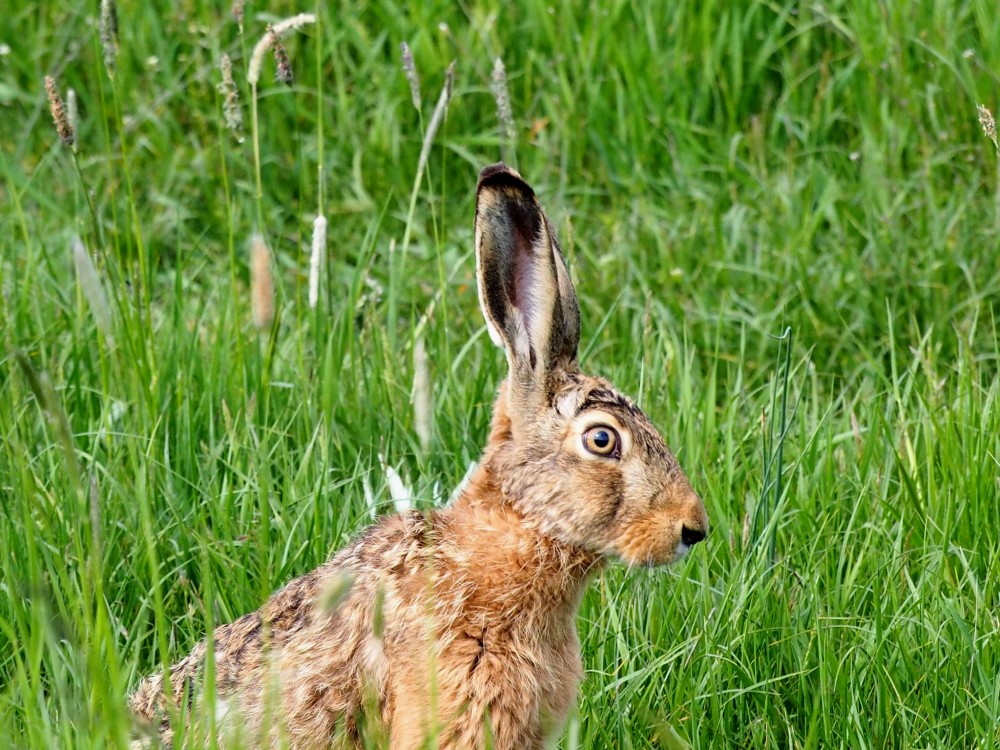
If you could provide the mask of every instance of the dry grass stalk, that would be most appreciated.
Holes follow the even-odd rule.
[[[386,478],[387,484],[396,512],[404,512],[408,510],[412,507],[412,503],[413,493],[393,467],[387,464],[382,453],[378,453],[378,457]]]
[[[411,100],[415,108],[420,112],[422,101],[419,78],[415,66],[411,50],[406,42],[402,42],[400,46],[402,57],[402,65],[404,73],[409,84],[411,95]]]
[[[116,67],[118,36],[118,23],[117,12],[114,0],[101,0],[99,24],[99,34],[102,46],[104,63],[109,75],[113,75]]]
[[[453,91],[455,68],[455,61],[448,66],[446,73],[445,83],[434,110],[425,135],[418,161],[417,170],[417,176],[422,175],[427,162],[436,132],[444,118]]]
[[[110,309],[104,287],[91,257],[83,243],[79,237],[74,237],[72,244],[73,259],[81,289],[94,317],[95,323],[109,345],[113,345],[112,318]]]
[[[75,141],[75,133],[67,115],[65,106],[56,86],[54,79],[50,76],[45,76],[44,83],[50,106],[50,110],[59,138],[65,146],[72,146]]]
[[[273,322],[275,310],[274,287],[271,271],[270,252],[266,243],[261,235],[257,234],[252,237],[250,251],[251,301],[253,320],[254,325],[260,330],[267,330]]]
[[[465,473],[459,483],[452,491],[447,501],[448,505],[459,498],[469,485],[472,477],[478,467],[478,461],[471,461]]]
[[[309,281],[309,305],[311,309],[315,308],[318,302],[319,282],[325,252],[328,222],[324,216],[318,215],[314,221],[313,226]]]
[[[1000,152],[1000,142],[998,142],[998,138],[996,126],[996,122],[992,113],[988,108],[983,105],[978,105],[977,109],[979,117],[979,121],[984,133],[993,143],[996,149]]]
[[[427,354],[422,337],[418,338],[414,345],[414,370],[413,393],[414,425],[420,445],[421,450],[424,455],[428,454],[432,433],[432,406],[431,381]]]
[[[256,44],[251,55],[248,67],[248,82],[255,88],[259,80],[264,57],[268,50],[272,48],[273,40],[272,36],[281,39],[290,32],[316,22],[316,14],[302,13],[284,20],[276,24],[268,25],[268,30]]]
[[[378,506],[367,475],[363,480],[363,493],[366,505],[369,509],[371,518],[375,520],[378,516]]]
[[[220,60],[220,67],[222,75],[222,80],[218,90],[224,96],[223,108],[225,125],[234,135],[238,142],[243,143],[243,122],[238,90],[233,78],[231,60],[227,54],[223,53]]]

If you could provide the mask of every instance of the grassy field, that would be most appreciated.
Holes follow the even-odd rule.
[[[584,315],[583,365],[633,394],[661,428],[705,501],[714,530],[681,567],[651,572],[611,567],[592,584],[579,617],[587,676],[561,748],[1000,748],[1000,343],[1000,168],[975,107],[1000,105],[1000,22],[995,1],[652,3],[521,0],[492,7],[484,3],[248,3],[241,31],[226,2],[134,2],[119,8],[117,56],[105,61],[96,2],[11,0],[0,24],[0,745],[22,748],[121,747],[129,729],[123,698],[141,676],[181,656],[212,626],[254,609],[281,583],[316,566],[391,503],[380,453],[411,487],[418,507],[444,502],[485,440],[491,400],[505,363],[485,334],[476,297],[471,225],[477,170],[504,155],[537,188],[569,256]],[[248,55],[269,22],[312,10],[318,21],[285,38],[295,83],[276,83],[269,55],[253,98],[247,79]],[[270,246],[275,295],[272,325],[254,326],[248,252],[255,232]],[[42,83],[47,74],[79,103],[74,148],[59,143]],[[244,124],[242,142],[226,128],[218,64],[230,55]],[[330,223],[317,307],[308,306],[311,231],[317,214]],[[449,62],[455,61],[453,96],[420,174],[420,154]],[[498,123],[492,70],[502,56],[514,122],[509,135]],[[427,353],[431,423],[414,416],[427,391],[414,383],[419,339]],[[417,110],[399,60],[401,41],[411,46],[423,93]]]

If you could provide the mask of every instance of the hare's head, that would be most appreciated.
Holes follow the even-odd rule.
[[[709,531],[705,508],[660,434],[637,406],[603,379],[582,374],[576,365],[581,323],[576,294],[552,229],[530,186],[502,163],[483,169],[478,185],[475,236],[480,301],[492,340],[505,350],[510,370],[497,399],[487,456],[503,493],[526,518],[555,539],[596,553],[615,556],[632,565],[653,565],[677,561]]]

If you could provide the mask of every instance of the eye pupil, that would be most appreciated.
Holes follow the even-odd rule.
[[[599,430],[594,433],[593,439],[594,445],[599,448],[606,448],[609,444],[611,439],[609,433],[605,430]]]

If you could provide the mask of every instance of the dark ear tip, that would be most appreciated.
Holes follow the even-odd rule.
[[[481,183],[496,175],[505,174],[511,175],[520,178],[520,176],[503,162],[499,162],[487,166],[482,169],[479,176],[479,182]]]
[[[482,169],[479,176],[477,192],[487,187],[494,188],[509,186],[533,195],[533,190],[523,179],[520,174],[502,162],[498,162]]]

